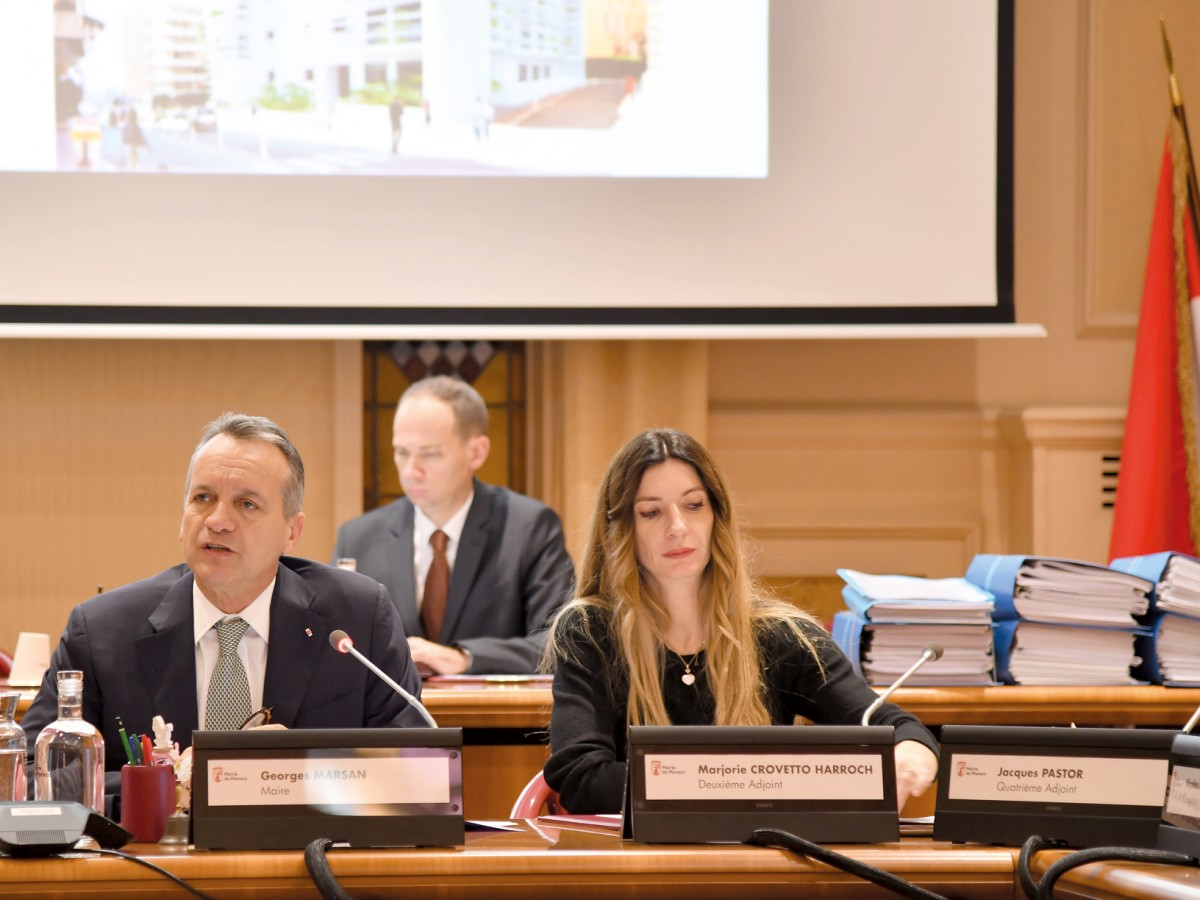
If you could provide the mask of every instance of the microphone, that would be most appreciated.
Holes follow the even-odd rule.
[[[941,658],[944,652],[942,645],[935,643],[930,643],[923,650],[920,658],[873,702],[862,715],[861,725],[865,726],[869,724],[870,718],[879,707],[887,700],[889,696],[920,668],[927,663]]]
[[[339,629],[332,632],[329,636],[329,641],[332,647],[340,653],[350,654],[376,675],[418,711],[431,728],[438,728],[437,724],[424,705],[414,696],[398,684],[382,670],[354,648],[352,638],[343,630]]]
[[[1190,733],[1200,719],[1200,707],[1198,707],[1186,724],[1182,727],[1182,734],[1190,734]]]

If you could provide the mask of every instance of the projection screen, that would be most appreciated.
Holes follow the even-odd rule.
[[[289,0],[24,0],[0,6],[0,88],[6,120],[0,150],[0,335],[456,336],[553,337],[783,334],[800,325],[1012,324],[1012,0],[738,0]]]

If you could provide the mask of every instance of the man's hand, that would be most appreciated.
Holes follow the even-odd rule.
[[[409,647],[414,662],[420,667],[427,667],[433,674],[444,675],[452,675],[465,673],[471,660],[466,653],[456,648],[439,644],[416,636],[408,638]]]

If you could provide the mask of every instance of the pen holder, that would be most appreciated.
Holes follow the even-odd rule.
[[[168,818],[176,808],[176,781],[173,767],[169,765],[124,765],[121,771],[121,827],[132,834],[136,842],[149,843],[158,842],[163,835]]]

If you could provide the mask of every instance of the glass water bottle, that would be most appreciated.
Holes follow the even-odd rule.
[[[35,799],[41,801],[75,801],[104,815],[104,741],[97,729],[82,718],[83,672],[76,670],[62,670],[57,673],[59,717],[40,732],[35,745]]]
[[[15,691],[0,692],[0,801],[24,801],[27,797],[26,754],[28,750],[24,732],[16,722],[15,717],[21,694]]]

